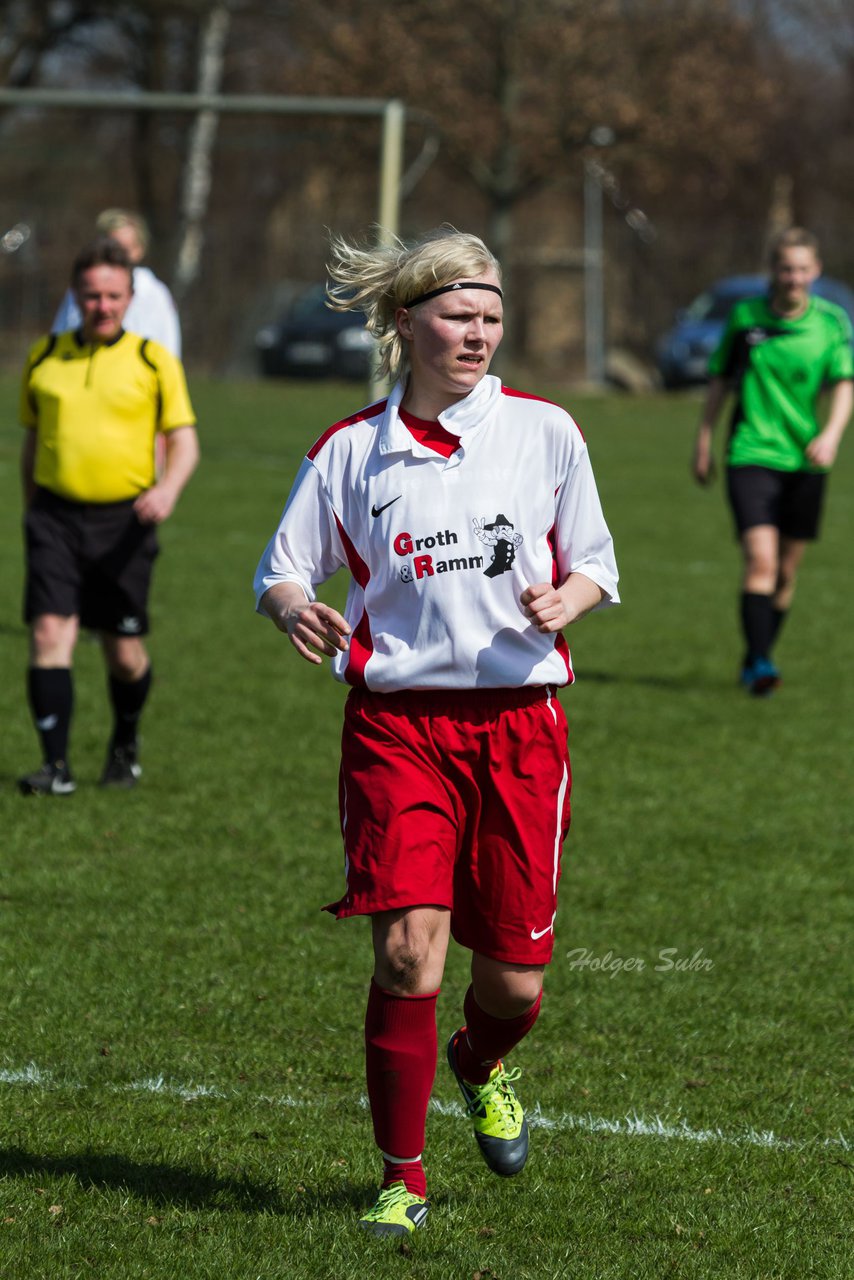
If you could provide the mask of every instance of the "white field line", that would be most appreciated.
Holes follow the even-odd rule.
[[[49,1086],[53,1083],[50,1075],[42,1072],[31,1062],[26,1068],[18,1070],[0,1070],[0,1084],[23,1085],[38,1085]]]
[[[707,1144],[758,1147],[771,1150],[794,1151],[816,1148],[832,1148],[848,1151],[854,1149],[854,1139],[841,1133],[833,1137],[806,1139],[794,1139],[779,1135],[770,1130],[745,1129],[728,1133],[720,1129],[693,1129],[685,1121],[669,1122],[657,1116],[647,1118],[634,1114],[618,1119],[571,1113],[549,1116],[537,1105],[526,1112],[529,1126],[553,1132],[575,1131],[592,1134],[602,1133],[626,1137],[647,1137]],[[289,1096],[249,1095],[239,1090],[223,1090],[213,1086],[180,1084],[161,1075],[109,1087],[114,1091],[167,1095],[187,1102],[206,1098],[247,1100],[277,1108],[321,1109],[324,1101]],[[31,1063],[25,1068],[16,1070],[0,1069],[0,1085],[40,1087],[46,1089],[78,1089],[86,1087],[79,1083],[57,1080]],[[435,1098],[430,1103],[432,1111],[441,1116],[464,1118],[466,1113],[459,1103],[447,1103]],[[361,1095],[358,1103],[367,1110],[369,1100]]]

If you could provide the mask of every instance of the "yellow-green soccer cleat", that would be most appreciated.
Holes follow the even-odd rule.
[[[424,1225],[430,1205],[428,1200],[408,1192],[402,1181],[394,1183],[381,1191],[375,1205],[360,1219],[359,1224],[363,1229],[376,1236],[407,1236]]]
[[[523,1170],[528,1154],[528,1129],[523,1110],[513,1088],[513,1083],[521,1074],[518,1068],[510,1072],[505,1071],[503,1063],[499,1061],[485,1084],[477,1085],[465,1081],[458,1069],[456,1059],[456,1044],[464,1028],[452,1035],[447,1048],[448,1062],[461,1090],[468,1112],[472,1119],[475,1136],[483,1156],[490,1169],[501,1176],[513,1176]]]

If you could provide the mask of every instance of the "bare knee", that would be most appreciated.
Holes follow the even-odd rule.
[[[141,678],[149,667],[149,660],[147,651],[141,639],[134,637],[117,636],[104,633],[101,638],[104,655],[109,672],[116,680],[126,683],[131,683]]]
[[[745,530],[741,537],[742,552],[744,560],[744,574],[743,587],[746,592],[771,595],[774,591],[779,570],[781,555],[780,536],[776,527],[769,525],[758,525]]]
[[[381,960],[390,988],[412,992],[417,991],[429,959],[429,947],[419,946],[415,940],[411,939],[387,946]]]
[[[33,665],[39,667],[67,667],[71,664],[78,631],[78,618],[43,613],[34,619],[31,626],[30,641],[30,658]]]
[[[372,918],[375,963],[374,980],[384,989],[404,994],[420,994],[436,990],[441,982],[449,933],[449,913],[445,911],[416,909],[409,911],[380,913]]]
[[[772,594],[778,579],[779,569],[778,561],[775,556],[764,551],[757,551],[750,554],[745,560],[745,590],[765,594]]]
[[[472,984],[475,998],[479,1006],[494,1017],[507,1019],[520,1016],[528,1011],[538,1000],[542,990],[544,971],[543,966],[525,966],[496,961],[475,953],[472,958]]]

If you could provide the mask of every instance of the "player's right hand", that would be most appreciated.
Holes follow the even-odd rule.
[[[295,604],[289,610],[285,618],[287,633],[292,644],[304,659],[314,664],[321,664],[323,656],[332,657],[338,652],[346,652],[349,647],[350,628],[343,616],[330,606],[319,601]]]
[[[692,473],[696,481],[703,486],[707,486],[714,480],[716,468],[711,449],[711,433],[706,433],[701,430],[696,441],[692,463]]]

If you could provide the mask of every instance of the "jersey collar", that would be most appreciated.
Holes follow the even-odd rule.
[[[493,375],[486,375],[468,396],[452,405],[440,414],[438,421],[449,432],[460,437],[461,446],[466,446],[473,433],[484,424],[491,415],[499,400],[501,393],[501,381]],[[399,452],[419,452],[424,451],[425,455],[433,452],[415,441],[400,417],[400,406],[405,390],[405,383],[401,381],[394,388],[388,398],[382,421],[379,450],[384,455]]]
[[[106,347],[110,347],[116,345],[125,335],[126,332],[122,327],[115,337],[107,342],[101,342],[93,344],[84,340],[82,326],[74,331],[74,338],[79,348],[83,349],[91,346]]]

